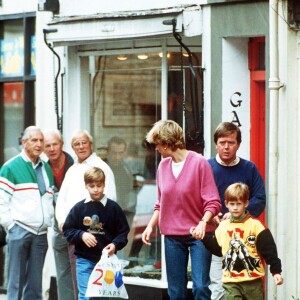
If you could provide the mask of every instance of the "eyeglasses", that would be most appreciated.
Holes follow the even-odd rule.
[[[83,141],[78,141],[73,143],[72,146],[75,148],[80,148],[81,146],[84,147],[88,145],[89,143],[90,142],[85,140]]]

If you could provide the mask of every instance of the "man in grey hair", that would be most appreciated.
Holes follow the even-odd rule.
[[[8,233],[7,237],[8,255],[8,273],[7,300],[21,299],[26,300],[42,300],[42,287],[43,269],[46,253],[48,248],[47,233],[47,228],[52,225],[52,220],[54,213],[53,204],[53,192],[54,180],[51,168],[48,163],[42,160],[40,156],[44,149],[44,137],[42,132],[37,126],[31,126],[26,128],[22,137],[22,141],[23,149],[21,153],[11,159],[2,166],[0,173],[0,222],[6,229]]]

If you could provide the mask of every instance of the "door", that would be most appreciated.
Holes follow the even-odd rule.
[[[256,164],[261,175],[265,182],[265,171],[266,165],[265,161],[266,157],[266,114],[265,110],[266,106],[265,72],[265,37],[260,37],[258,38],[251,38],[249,44],[249,59],[250,81],[250,120],[251,124],[250,137],[250,160]],[[263,212],[259,219],[265,223],[265,212]]]

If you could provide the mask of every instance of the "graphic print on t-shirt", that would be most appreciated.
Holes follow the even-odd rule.
[[[245,243],[239,235],[240,232],[227,231],[231,238],[229,244],[229,248],[225,255],[223,259],[223,263],[222,267],[225,273],[224,276],[229,277],[246,277],[244,276],[253,277],[259,277],[261,273],[261,261],[257,253],[250,253],[255,249],[256,238],[253,234],[245,238]],[[257,254],[252,256],[251,254]]]
[[[104,223],[100,222],[99,220],[99,216],[95,214],[96,215],[92,215],[92,217],[88,216],[84,217],[83,222],[84,225],[89,227],[87,230],[87,232],[94,234],[99,234],[103,235],[105,234],[104,229]]]

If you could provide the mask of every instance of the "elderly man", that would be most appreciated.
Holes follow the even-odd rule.
[[[52,244],[54,255],[56,270],[57,294],[59,300],[73,300],[75,299],[72,279],[70,262],[68,254],[68,244],[65,238],[59,229],[56,218],[54,218],[53,234],[52,239]],[[58,130],[49,130],[44,132],[44,151],[48,158],[48,162],[53,172],[56,191],[54,200],[56,200],[64,178],[67,171],[74,162],[73,158],[63,150],[64,143],[61,134]]]
[[[0,175],[0,212],[1,224],[8,229],[7,241],[8,247],[8,278],[7,299],[12,300],[18,299],[29,300],[36,299],[34,300],[42,299],[42,277],[44,262],[48,246],[47,237],[47,228],[52,225],[52,218],[54,213],[53,204],[53,192],[54,178],[50,167],[45,161],[41,160],[40,155],[44,149],[44,139],[43,134],[39,128],[35,126],[31,126],[25,129],[22,139],[22,144],[24,148],[21,153],[10,160],[1,168]]]
[[[71,136],[71,145],[77,157],[77,159],[67,172],[63,182],[57,199],[56,210],[56,217],[60,229],[62,232],[63,225],[70,210],[76,203],[88,197],[88,193],[85,187],[84,176],[85,171],[92,167],[99,167],[104,171],[106,179],[105,180],[105,187],[104,194],[109,198],[116,201],[116,189],[114,175],[109,166],[99,157],[92,151],[93,141],[92,137],[87,130],[78,130]],[[76,275],[76,271],[74,249],[74,245],[69,245],[69,252],[74,289],[77,290]]]

